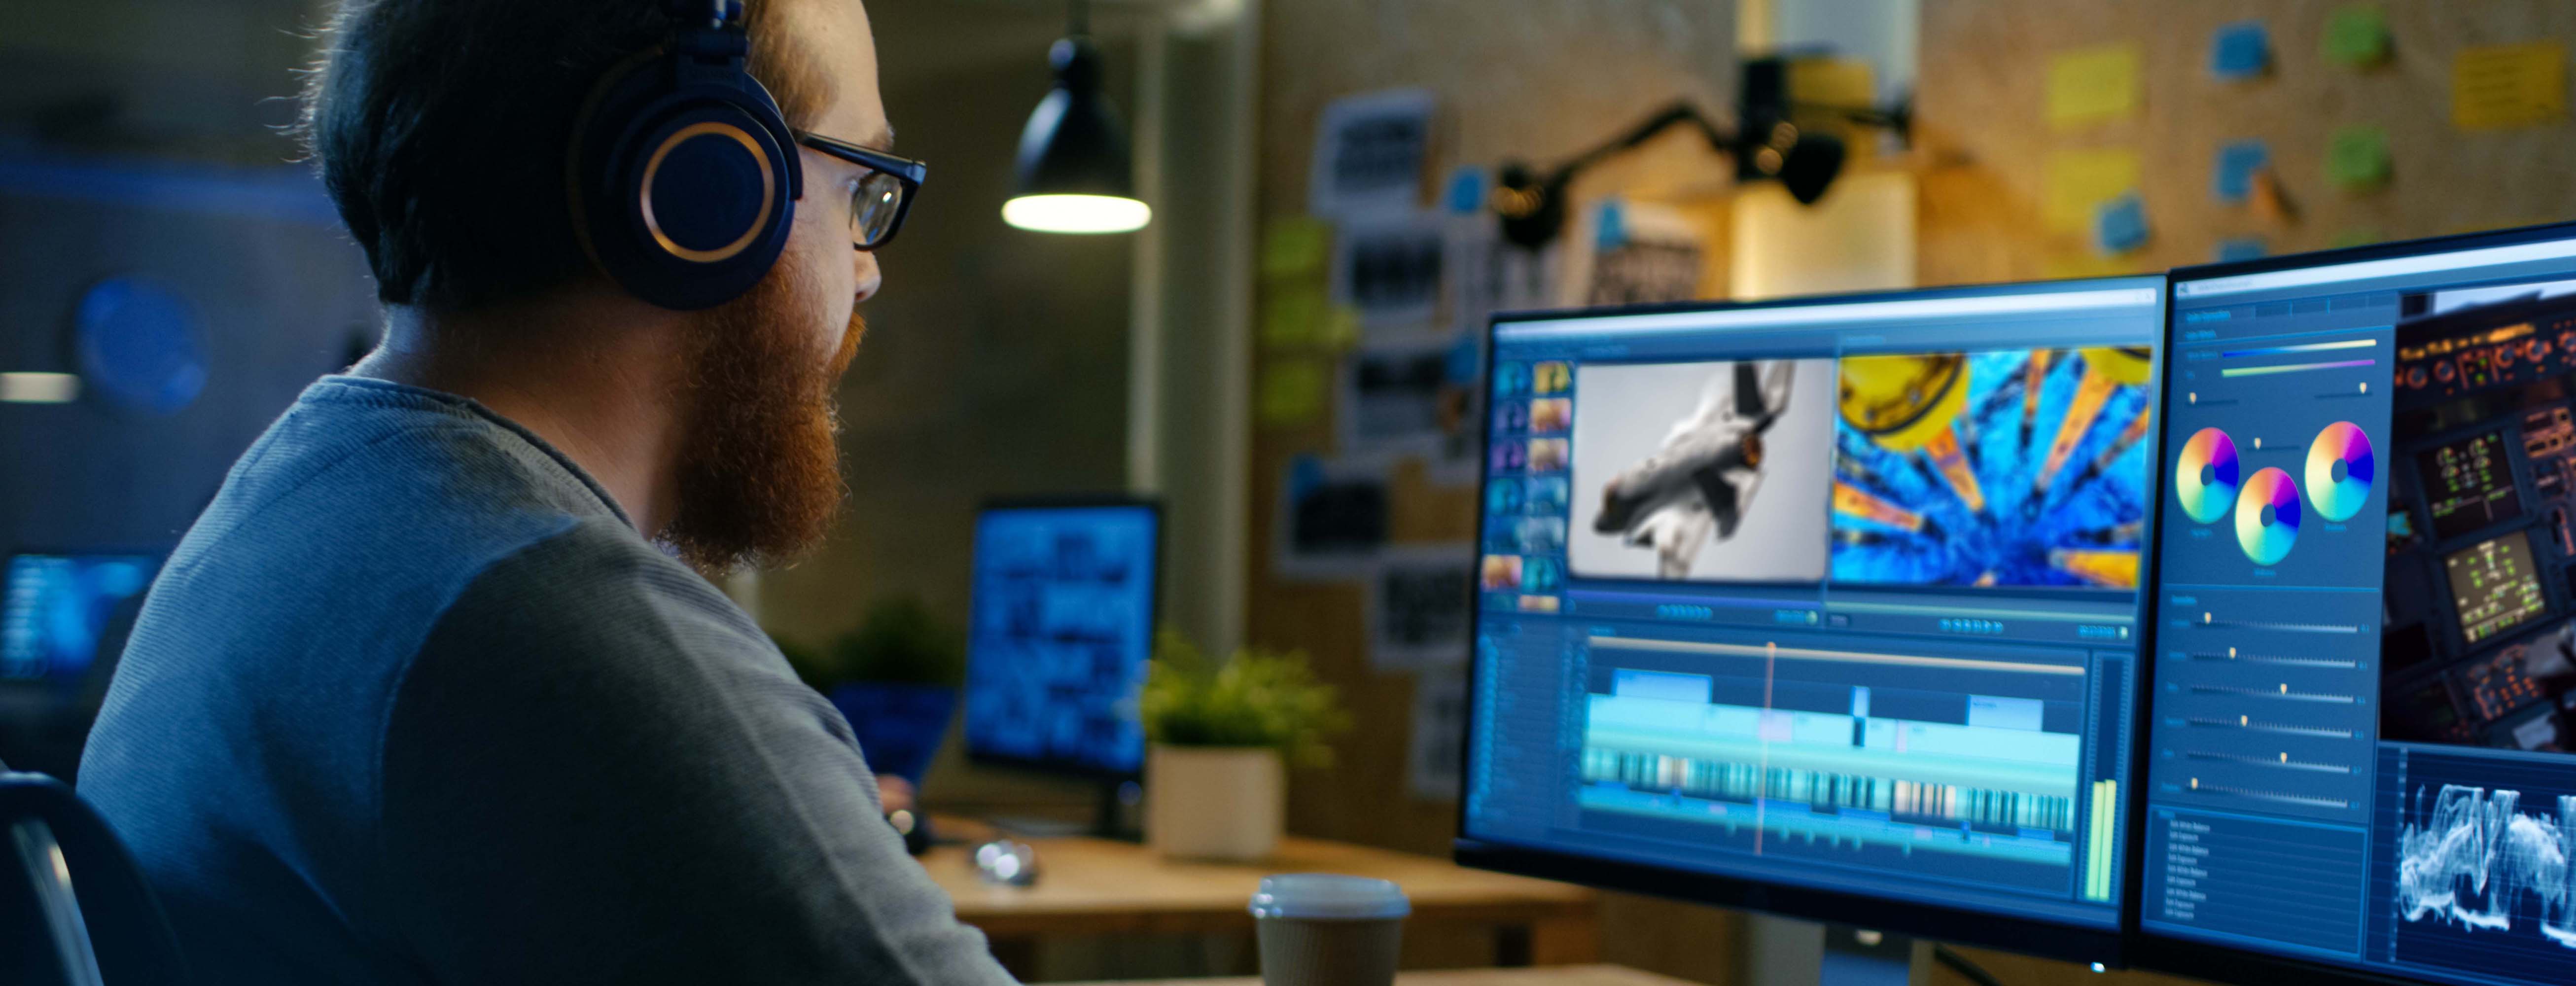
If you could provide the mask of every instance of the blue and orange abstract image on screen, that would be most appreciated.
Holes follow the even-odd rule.
[[[2143,347],[1848,356],[1841,361],[1832,514],[1831,578],[1846,583],[2013,587],[2136,587],[2148,499],[2151,356]]]

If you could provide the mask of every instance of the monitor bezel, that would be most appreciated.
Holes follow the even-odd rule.
[[[2133,917],[2132,954],[2137,967],[2227,983],[2257,984],[2287,981],[2356,986],[2450,986],[2444,981],[2416,977],[2162,933],[2148,929],[2143,922],[2146,796],[2132,799],[2128,885],[2138,904]],[[2179,287],[2187,282],[2353,262],[2439,254],[2463,250],[2557,240],[2576,240],[2576,221],[2500,230],[2466,233],[2240,261],[2177,268],[2167,273],[2166,333],[2159,340],[2159,359],[2171,342]],[[2141,638],[2142,653],[2152,653],[2157,634],[2151,599],[2146,631]],[[2141,728],[2138,768],[2142,782],[2153,748],[2145,739],[2150,730]],[[2157,496],[2153,529],[2161,533],[2167,497]],[[2163,539],[2158,535],[2151,569],[2160,569]],[[2152,687],[2141,707],[2142,718],[2153,715]],[[2161,448],[2165,427],[2161,422],[2156,434]]]
[[[1154,524],[1153,587],[1148,634],[1159,634],[1164,614],[1168,533],[1163,503],[1158,497],[1104,493],[1002,497],[987,499],[978,505],[975,514],[978,529],[986,516],[999,511],[1084,509],[1146,509]],[[961,744],[971,764],[1111,784],[1142,779],[1152,744],[1148,739],[1134,769],[1105,768],[1072,759],[1016,756],[979,750],[966,723],[973,664],[974,560],[970,549],[966,679],[960,682],[958,715]],[[1150,636],[1145,661],[1152,661],[1153,645]]]
[[[1455,807],[1452,857],[1459,865],[1711,905],[1756,910],[1796,919],[1850,925],[2073,962],[2124,966],[2135,926],[2136,832],[2142,798],[2129,798],[2123,831],[2126,879],[2111,928],[2050,921],[1981,910],[1902,901],[1730,875],[1689,872],[1468,837],[1467,800],[1463,789]],[[1999,293],[2033,293],[2018,289],[2061,288],[2068,291],[2125,286],[2152,279],[2164,281],[2159,306],[2171,305],[2171,280],[2158,273],[2104,278],[2000,282],[1930,288],[1836,293],[1754,301],[1686,302],[1501,312],[1489,319],[1482,338],[1484,361],[1475,531],[1485,530],[1490,459],[1495,401],[1493,363],[1497,333],[1506,323],[1591,317],[1793,308],[1856,302],[1923,300]],[[2129,755],[2133,770],[2145,752],[2145,729],[2132,729]],[[1474,743],[1461,743],[1461,778],[1472,777]],[[2150,689],[2151,669],[2141,661],[2135,689],[2143,697]],[[1471,642],[1466,669],[1470,696],[1475,694],[1476,657]],[[2160,307],[2156,341],[2160,361],[2168,308]],[[2142,594],[2153,581],[2152,559],[2141,573]],[[2162,415],[2161,372],[2151,406]],[[1467,709],[1470,737],[1475,727],[1476,703]],[[2149,453],[2161,459],[2160,443]]]

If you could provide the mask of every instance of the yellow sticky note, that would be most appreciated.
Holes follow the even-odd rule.
[[[2048,231],[2056,233],[2089,233],[2100,205],[2138,188],[2140,173],[2139,157],[2133,149],[2106,149],[2052,151],[2044,160],[2043,221]]]
[[[2046,101],[2047,120],[2053,129],[2064,130],[2135,116],[2140,103],[2140,48],[2134,44],[2114,44],[2064,51],[2052,57],[2048,71]]]
[[[1272,220],[1265,231],[1260,262],[1262,275],[1273,279],[1303,276],[1319,273],[1323,270],[1331,241],[1331,228],[1323,220],[1296,215]]]
[[[1355,307],[1348,305],[1333,305],[1328,307],[1316,340],[1324,347],[1336,351],[1347,349],[1356,344],[1359,338],[1359,313]]]
[[[1320,343],[1326,326],[1327,307],[1323,289],[1318,283],[1290,286],[1272,285],[1265,301],[1259,337],[1263,346],[1272,350],[1312,348]]]
[[[1260,422],[1267,427],[1296,427],[1310,424],[1319,419],[1325,403],[1328,375],[1325,361],[1309,358],[1271,359],[1262,370],[1257,403]]]
[[[2566,116],[2565,45],[2557,40],[2465,48],[2455,56],[2452,74],[2452,112],[2454,124],[2462,130],[2489,130],[2536,125],[2561,120]]]

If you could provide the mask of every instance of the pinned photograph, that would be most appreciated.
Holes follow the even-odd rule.
[[[1387,542],[1389,521],[1389,475],[1382,463],[1327,460],[1303,455],[1290,463],[1279,498],[1279,531],[1274,568],[1282,579],[1343,580],[1362,577],[1370,572],[1377,553]]]
[[[1478,579],[1478,558],[1472,547],[1465,544],[1392,546],[1382,554],[1367,597],[1372,666],[1381,671],[1399,671],[1464,663],[1471,645],[1474,601]]]
[[[1426,672],[1415,680],[1408,758],[1408,789],[1414,798],[1437,801],[1455,800],[1461,794],[1469,695],[1463,667]]]
[[[1329,283],[1331,301],[1355,309],[1364,338],[1413,331],[1431,332],[1443,328],[1435,322],[1440,301],[1446,238],[1440,215],[1418,212],[1392,216],[1374,215],[1351,218],[1336,227],[1336,248]]]
[[[1325,106],[1319,121],[1309,174],[1309,211],[1316,216],[1339,218],[1419,208],[1436,99],[1424,89],[1396,89],[1342,97]]]
[[[1813,582],[1825,576],[1827,520],[1824,508],[1832,470],[1834,375],[1831,359],[1587,365],[1580,369],[1583,413],[1575,423],[1574,497],[1569,557],[1574,574],[1586,577],[1733,582]]]
[[[1433,455],[1442,451],[1449,438],[1457,435],[1471,447],[1474,439],[1465,437],[1462,419],[1464,390],[1449,384],[1450,345],[1435,341],[1427,343],[1381,345],[1354,351],[1346,362],[1344,392],[1339,415],[1342,451],[1350,455],[1399,454]]]

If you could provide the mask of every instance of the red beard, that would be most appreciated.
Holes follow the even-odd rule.
[[[836,517],[846,489],[838,468],[836,383],[855,355],[864,326],[854,311],[837,353],[827,362],[816,361],[811,332],[822,316],[808,310],[803,274],[784,260],[745,296],[710,311],[697,323],[689,373],[676,396],[686,416],[677,477],[678,510],[661,536],[690,566],[711,577],[747,567],[772,567],[790,562],[821,542]]]

